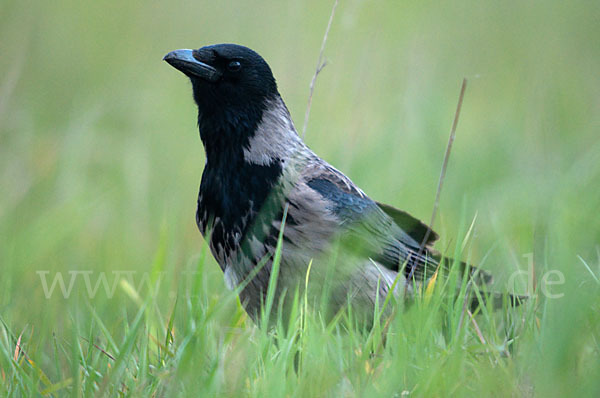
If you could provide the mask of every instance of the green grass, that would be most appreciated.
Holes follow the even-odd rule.
[[[600,392],[600,144],[599,5],[593,2],[538,1],[503,3],[468,1],[457,3],[340,1],[324,55],[330,61],[317,80],[306,140],[310,147],[348,175],[372,197],[408,211],[425,220],[430,217],[438,176],[462,78],[470,79],[434,228],[443,236],[437,247],[494,272],[498,289],[505,289],[514,271],[528,269],[528,256],[534,259],[537,298],[514,310],[482,311],[471,319],[440,283],[430,295],[411,304],[388,302],[395,310],[382,345],[383,320],[371,331],[355,330],[349,313],[327,325],[299,296],[290,328],[258,328],[247,318],[200,237],[194,222],[196,194],[204,161],[189,82],[160,59],[170,50],[219,42],[237,42],[257,49],[269,62],[299,130],[301,126],[310,82],[332,3],[318,1],[253,3],[43,2],[3,0],[0,9],[0,396],[404,396],[598,396]],[[63,298],[60,284],[47,294],[56,275],[63,275],[66,290],[73,276],[72,291]],[[517,290],[525,292],[529,281],[524,273],[516,279]]]

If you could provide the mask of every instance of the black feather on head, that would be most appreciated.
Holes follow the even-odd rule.
[[[208,162],[227,159],[227,153],[234,151],[230,155],[238,157],[243,147],[248,147],[249,139],[253,137],[270,100],[279,96],[275,79],[269,66],[261,56],[249,48],[234,44],[217,44],[203,47],[196,50],[175,50],[165,56],[164,60],[188,76],[193,84],[193,95],[198,107],[198,124],[201,138],[205,147]]]
[[[269,66],[260,55],[246,47],[233,44],[220,44],[203,47],[193,51],[194,58],[215,68],[222,74],[220,79],[213,82],[197,77],[191,77],[194,85],[194,97],[201,110],[213,110],[217,108],[231,107],[236,108],[252,103],[259,103],[272,96],[278,94],[275,80]]]
[[[276,82],[269,66],[261,56],[247,47],[233,44],[218,44],[203,47],[196,50],[176,50],[166,55],[165,60],[188,76],[192,82],[194,99],[198,106],[198,120],[202,141],[210,146],[212,139],[220,140],[225,139],[230,144],[234,142],[244,143],[253,133],[261,119],[268,100],[278,95]]]
[[[267,164],[253,164],[245,161],[244,149],[249,147],[250,140],[256,133],[264,113],[279,95],[275,79],[269,66],[262,57],[248,47],[232,44],[216,44],[193,50],[175,50],[165,56],[165,61],[188,76],[193,84],[193,95],[198,107],[198,123],[207,158],[207,163],[203,173],[198,202],[197,222],[203,234],[207,232],[207,224],[215,219],[211,242],[212,247],[222,247],[225,252],[233,248],[237,238],[246,234],[246,228],[252,225],[253,218],[261,209],[277,183],[282,171],[281,163],[278,158]]]

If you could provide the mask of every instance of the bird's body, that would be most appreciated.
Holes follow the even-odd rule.
[[[215,166],[208,159],[203,175],[198,201],[197,222],[201,232],[209,238],[211,251],[225,273],[226,283],[233,289],[247,278],[264,258],[267,262],[241,293],[241,299],[249,313],[257,315],[269,283],[272,260],[276,248],[284,214],[286,214],[282,242],[282,252],[277,296],[286,291],[292,294],[299,281],[304,281],[310,261],[316,262],[311,281],[319,291],[326,276],[323,268],[334,265],[319,263],[329,261],[337,239],[353,232],[350,224],[347,229],[340,226],[361,216],[368,206],[377,206],[344,175],[318,157],[302,142],[295,129],[288,111],[280,96],[269,101],[254,134],[240,153],[221,153]],[[374,301],[379,283],[380,297],[384,297],[395,275],[382,266],[379,271],[368,258],[356,257],[354,265],[346,263],[346,269],[352,272],[360,289],[352,294],[361,294]],[[332,201],[332,195],[336,195],[350,205],[346,210]],[[332,294],[332,300],[337,302],[334,307],[345,304],[346,297]],[[342,271],[336,266],[336,279],[340,279]],[[346,274],[344,288],[351,281]],[[384,274],[387,278],[382,282],[377,282]]]
[[[232,289],[245,281],[240,297],[248,313],[256,319],[265,299],[275,252],[282,227],[281,256],[275,299],[276,304],[284,296],[291,297],[304,286],[308,265],[312,262],[310,277],[311,295],[316,300],[326,292],[328,308],[334,312],[348,303],[370,315],[377,300],[383,300],[400,272],[398,285],[403,290],[413,285],[403,283],[409,275],[422,282],[434,273],[439,263],[446,264],[431,247],[437,236],[418,220],[399,210],[373,201],[347,177],[318,156],[305,145],[297,133],[287,108],[278,92],[270,68],[258,54],[242,46],[223,44],[193,50],[178,50],[168,54],[164,59],[190,77],[199,111],[198,123],[206,154],[206,163],[201,182],[196,218],[199,229],[209,242],[212,253],[224,272],[227,285]],[[483,282],[489,282],[489,275],[481,273]]]

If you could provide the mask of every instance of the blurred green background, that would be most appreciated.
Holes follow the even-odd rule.
[[[184,274],[198,260],[203,242],[194,221],[197,191],[204,162],[189,81],[160,59],[170,50],[224,42],[241,43],[259,52],[270,64],[297,126],[301,131],[309,89],[332,2],[314,1],[217,2],[213,1],[58,1],[0,0],[0,316],[16,334],[25,331],[32,351],[49,352],[51,337],[69,335],[73,317],[89,311],[88,302],[107,325],[117,325],[136,303],[120,284],[111,298],[101,288],[95,297],[87,299],[85,284],[77,282],[67,300],[57,293],[46,299],[38,271],[48,271],[48,282],[59,272],[92,271],[92,281],[105,271],[112,286],[114,271],[135,271],[135,284],[159,262],[164,276],[156,305],[167,310],[172,307]],[[306,140],[313,150],[348,175],[371,196],[428,221],[462,77],[470,79],[445,182],[436,228],[443,237],[438,249],[455,246],[460,226],[476,218],[471,258],[505,279],[517,269],[526,269],[526,254],[533,253],[538,271],[557,269],[566,274],[566,285],[552,287],[562,293],[595,283],[583,261],[598,275],[600,268],[600,1],[417,2],[341,0],[324,50],[328,64],[317,79]],[[557,319],[549,328],[567,340],[575,327],[589,327],[596,339],[599,328],[593,314],[568,309],[586,307],[586,301],[567,301],[556,303]],[[208,288],[203,294],[218,301],[225,289],[219,267],[211,260],[204,269]],[[547,369],[540,380],[560,381],[559,369]],[[570,366],[568,347],[557,362]],[[597,339],[590,355],[598,359]]]

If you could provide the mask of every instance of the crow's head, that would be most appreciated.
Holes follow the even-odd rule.
[[[249,123],[259,121],[267,101],[278,94],[276,82],[269,66],[260,55],[246,47],[233,44],[218,44],[208,46],[195,50],[182,49],[170,52],[164,58],[168,63],[188,76],[192,82],[194,98],[198,106],[200,120],[210,119],[215,122]]]

